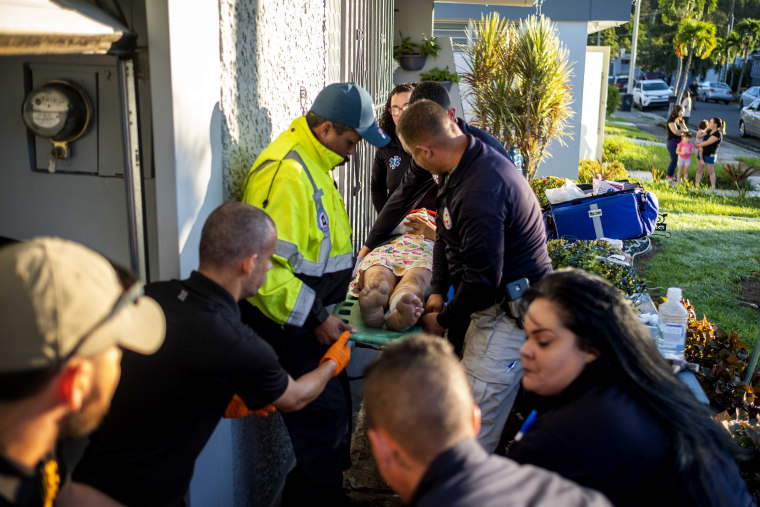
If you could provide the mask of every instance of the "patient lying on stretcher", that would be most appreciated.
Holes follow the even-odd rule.
[[[376,248],[363,259],[348,291],[359,299],[360,310],[365,324],[371,327],[381,327],[385,325],[389,330],[399,331],[414,325],[423,313],[425,301],[430,294],[432,273],[432,259],[435,234],[434,212],[423,209],[411,212],[399,227],[404,229],[402,234],[389,242]]]

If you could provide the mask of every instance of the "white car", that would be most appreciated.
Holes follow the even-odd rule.
[[[740,113],[739,128],[739,132],[742,137],[746,137],[752,135],[760,137],[760,99],[743,108]]]
[[[744,108],[744,106],[750,104],[757,99],[760,98],[760,86],[752,86],[742,93],[740,97],[739,106],[740,109]]]
[[[668,106],[669,98],[674,95],[673,92],[663,80],[657,79],[651,80],[643,80],[635,83],[633,89],[633,105],[643,110],[649,107]]]

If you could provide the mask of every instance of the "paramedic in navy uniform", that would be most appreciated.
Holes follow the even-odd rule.
[[[441,335],[446,328],[462,326],[469,322],[462,361],[472,388],[474,397],[482,412],[482,425],[478,439],[487,451],[493,452],[498,444],[503,427],[518,390],[522,373],[519,350],[526,336],[509,309],[506,285],[526,277],[533,284],[552,270],[546,244],[546,234],[538,201],[526,180],[503,155],[473,136],[462,133],[441,107],[432,101],[424,100],[409,105],[397,124],[397,133],[404,147],[412,156],[416,164],[440,178],[437,200],[437,238],[434,251],[432,291],[421,322],[427,332]],[[451,284],[455,287],[455,295],[444,309],[444,295]]]

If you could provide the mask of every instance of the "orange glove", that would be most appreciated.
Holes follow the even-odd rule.
[[[230,403],[226,409],[224,415],[225,418],[239,418],[254,415],[261,417],[267,417],[277,409],[273,405],[269,405],[257,410],[251,410],[247,407],[242,399],[238,395],[234,395]]]
[[[339,338],[328,350],[320,361],[320,365],[328,360],[334,361],[337,367],[332,376],[335,377],[345,368],[350,359],[351,351],[347,344],[350,335],[350,331],[344,331]]]

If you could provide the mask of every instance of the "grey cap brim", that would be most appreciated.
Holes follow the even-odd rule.
[[[160,305],[150,297],[142,296],[133,304],[129,305],[95,331],[91,337],[85,341],[77,355],[86,357],[98,354],[114,344],[141,354],[151,354],[157,351],[163,343],[166,329],[165,317]]]

